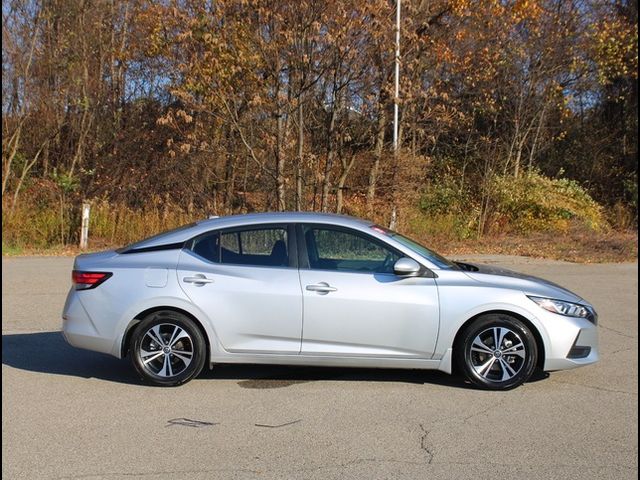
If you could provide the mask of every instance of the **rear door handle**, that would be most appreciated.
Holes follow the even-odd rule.
[[[337,291],[337,288],[331,286],[327,283],[325,282],[320,282],[317,284],[307,285],[306,288],[307,291],[313,291],[322,294],[326,294],[328,293]]]
[[[214,279],[210,279],[201,274],[197,274],[197,275],[190,277],[184,277],[183,280],[186,283],[192,283],[198,285],[202,285],[212,283],[214,283]]]

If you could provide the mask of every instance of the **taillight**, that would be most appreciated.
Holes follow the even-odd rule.
[[[76,290],[85,290],[94,288],[98,286],[112,276],[112,272],[89,272],[73,270],[72,273],[72,281],[75,286]]]

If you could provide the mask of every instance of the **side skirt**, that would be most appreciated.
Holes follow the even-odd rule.
[[[451,373],[450,360],[446,362],[447,353],[444,358],[436,360],[387,358],[383,357],[355,357],[288,354],[239,354],[215,356],[210,363],[210,368],[219,363],[240,364],[257,364],[290,365],[346,367],[375,368],[424,369],[434,369],[441,370],[447,373]]]

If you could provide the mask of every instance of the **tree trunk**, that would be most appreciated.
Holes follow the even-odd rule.
[[[12,202],[10,209],[10,215],[12,215],[15,210],[18,200],[19,193],[30,170],[36,163],[40,155],[45,147],[47,147],[47,142],[39,148],[33,159],[29,162],[25,162],[22,168],[22,172],[14,191]]]
[[[295,174],[296,176],[296,189],[295,208],[297,211],[301,211],[303,207],[303,182],[304,150],[303,105],[300,97],[298,108],[298,155]]]
[[[223,207],[230,213],[233,211],[234,195],[235,172],[234,163],[234,157],[231,152],[227,154],[227,158],[225,168],[225,180],[224,199],[224,203]]]
[[[528,165],[528,169],[529,175],[533,170],[533,165],[534,161],[539,138],[545,118],[547,103],[545,104],[540,115],[539,120],[536,131],[531,148],[529,156]]]
[[[334,134],[336,119],[336,102],[335,100],[336,96],[334,90],[334,100],[330,116],[327,141],[327,151],[325,167],[322,185],[321,208],[322,212],[328,212],[328,202],[330,186],[330,177],[335,155]]]
[[[518,147],[514,163],[513,175],[516,180],[519,176],[520,166],[523,147],[521,143]]]
[[[336,213],[340,214],[342,212],[343,204],[343,191],[348,175],[352,168],[355,162],[355,154],[352,154],[349,162],[341,158],[342,167],[342,171],[340,176],[338,180],[337,186]]]
[[[15,97],[12,101],[12,110],[18,108],[18,118],[20,118],[16,131],[12,134],[8,143],[9,145],[13,142],[10,154],[6,162],[3,154],[2,188],[2,196],[6,192],[8,181],[11,175],[12,163],[15,157],[19,147],[22,128],[26,120],[27,99],[23,98],[22,102],[18,101],[17,87],[14,87],[14,93]],[[27,95],[26,86],[29,78],[38,36],[38,32],[40,28],[40,18],[41,12],[39,9],[34,20],[34,26],[29,52],[24,70],[21,72],[25,86],[24,94]],[[3,142],[3,153],[5,149],[4,140]],[[3,131],[3,140],[6,137]],[[4,68],[4,57],[3,59],[3,70]]]
[[[89,62],[90,62],[87,44],[87,40],[83,37],[82,44],[82,53],[83,69],[81,95],[82,93],[82,105],[84,110],[82,114],[78,139],[76,148],[68,173],[69,178],[73,178],[75,172],[75,168],[82,166],[85,154],[85,143],[90,129],[93,122],[93,114],[91,110],[93,107],[92,102],[89,96]],[[85,29],[85,19],[86,15],[85,6],[83,2],[82,6],[83,10],[80,19],[80,26],[83,32]]]
[[[375,197],[379,168],[384,146],[384,142],[386,118],[386,111],[383,104],[379,104],[378,124],[377,125],[376,139],[374,153],[374,161],[369,174],[369,179],[367,191],[367,204],[369,209],[371,211]]]
[[[276,202],[278,211],[286,211],[285,186],[284,172],[285,166],[284,139],[284,121],[283,114],[280,108],[278,108],[277,119],[277,135],[276,158]]]
[[[9,140],[8,145],[11,145],[11,149],[6,162],[3,157],[3,162],[2,195],[4,195],[7,189],[9,179],[11,175],[12,165],[14,159],[17,153],[19,143],[22,130],[22,126],[25,120],[25,116],[19,123],[18,127]]]

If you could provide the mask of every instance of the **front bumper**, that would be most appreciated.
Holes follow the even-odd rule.
[[[598,336],[597,325],[588,319],[567,317],[542,310],[537,319],[543,324],[547,337],[545,344],[545,355],[544,370],[549,371],[569,369],[591,364],[599,361]]]

